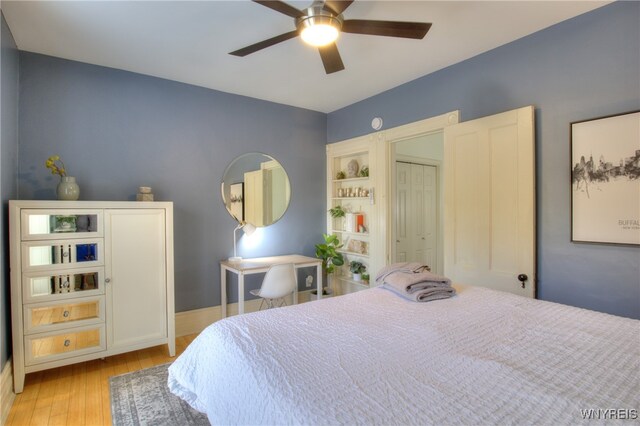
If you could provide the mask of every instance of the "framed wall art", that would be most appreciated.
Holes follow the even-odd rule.
[[[577,242],[640,245],[640,111],[636,111],[571,123],[572,241]]]
[[[232,184],[230,186],[230,211],[233,216],[240,222],[244,221],[244,182]]]

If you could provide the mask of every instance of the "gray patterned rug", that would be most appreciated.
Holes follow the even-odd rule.
[[[186,425],[209,426],[207,416],[191,408],[187,403],[170,392],[167,385],[168,369],[169,363],[142,370],[117,376],[110,377],[110,389],[112,422],[114,426],[131,426],[144,425],[163,426]]]

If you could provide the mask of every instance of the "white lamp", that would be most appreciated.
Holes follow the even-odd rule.
[[[237,242],[236,231],[242,228],[245,234],[250,235],[255,232],[256,228],[253,224],[245,222],[240,222],[234,230],[233,246],[234,248],[233,256],[228,259],[231,262],[240,262],[243,258],[237,255]]]

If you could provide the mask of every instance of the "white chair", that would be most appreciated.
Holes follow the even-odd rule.
[[[261,310],[266,300],[267,309],[273,308],[286,305],[285,297],[297,290],[297,285],[294,266],[292,263],[271,266],[264,278],[260,289],[250,290],[250,294],[263,298],[259,309]],[[276,304],[280,301],[279,305]]]

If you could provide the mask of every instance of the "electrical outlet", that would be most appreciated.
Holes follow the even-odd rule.
[[[312,286],[314,278],[312,275],[308,275],[306,278],[306,287],[308,288]]]

